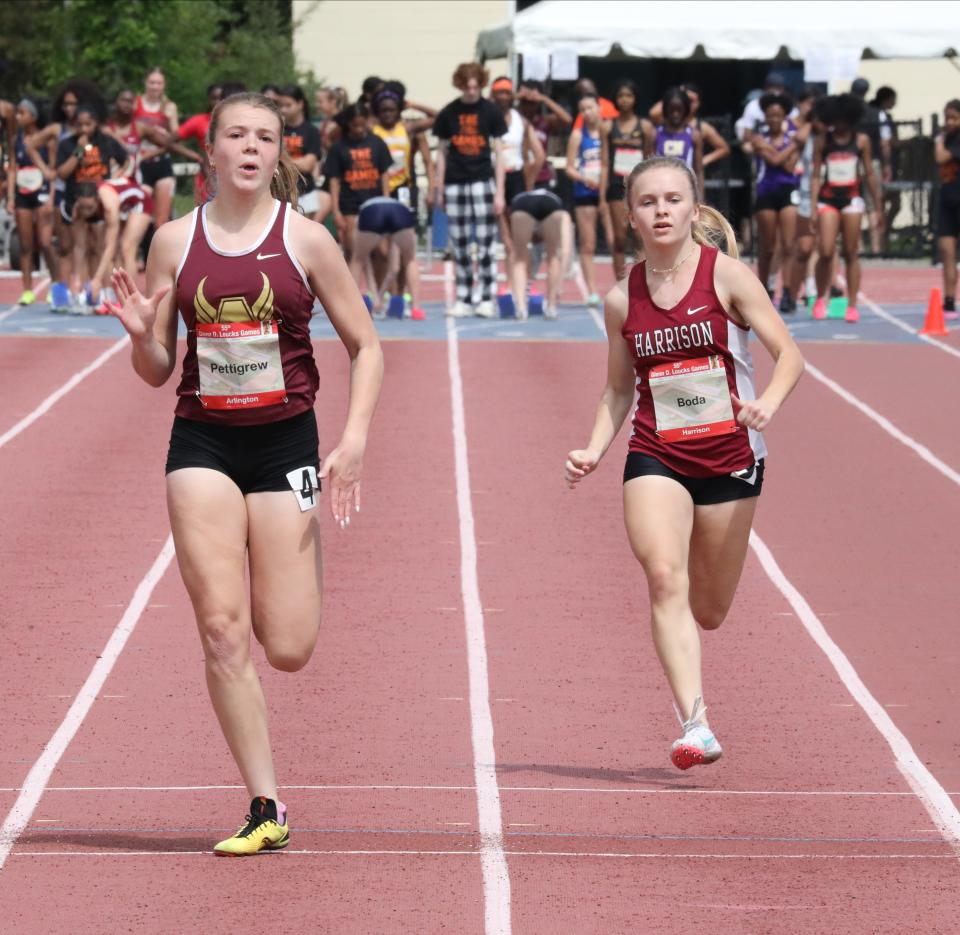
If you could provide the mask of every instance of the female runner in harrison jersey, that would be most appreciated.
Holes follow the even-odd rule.
[[[761,434],[800,377],[804,365],[798,348],[771,305],[762,284],[745,265],[718,250],[704,220],[721,229],[729,250],[735,243],[732,230],[717,212],[699,203],[699,192],[690,167],[676,159],[654,157],[637,166],[627,180],[628,218],[643,245],[644,257],[606,296],[605,315],[609,346],[607,380],[587,447],[569,452],[564,473],[571,488],[595,470],[633,404],[635,384],[639,394],[624,475],[623,498],[626,528],[633,552],[643,567],[648,583],[654,643],[676,702],[683,735],[672,745],[671,760],[680,769],[717,760],[722,751],[705,718],[698,626],[712,631],[721,625],[731,605],[744,562],[752,521],[763,479],[765,448]],[[751,327],[776,363],[766,391],[754,399],[748,339]]]
[[[204,650],[207,685],[221,728],[253,800],[247,821],[236,834],[216,846],[215,853],[238,856],[285,847],[289,841],[286,808],[279,800],[262,689],[250,655],[250,633],[258,638],[272,667],[292,673],[306,665],[314,648],[321,616],[321,552],[317,511],[318,475],[330,481],[333,516],[343,529],[358,506],[363,452],[382,377],[382,354],[372,323],[337,246],[325,228],[296,213],[296,171],[282,147],[283,122],[277,106],[262,95],[243,93],[226,98],[213,110],[207,151],[217,197],[188,215],[158,229],[147,258],[147,297],[139,292],[130,274],[121,270],[112,277],[119,301],[109,306],[131,336],[133,369],[151,386],[163,385],[176,367],[178,311],[187,328],[187,346],[167,464],[167,499],[179,566],[194,608]],[[313,405],[319,381],[308,330],[315,298],[319,298],[351,357],[350,400],[343,435],[318,472],[318,440]]]
[[[152,193],[155,206],[155,220],[157,229],[171,218],[175,188],[175,178],[171,157],[164,147],[156,143],[148,135],[140,134],[144,137],[140,154],[140,173],[142,182]],[[176,140],[179,124],[177,105],[165,96],[166,80],[162,68],[154,67],[145,75],[144,94],[136,97],[134,115],[138,123],[162,130],[166,140]]]

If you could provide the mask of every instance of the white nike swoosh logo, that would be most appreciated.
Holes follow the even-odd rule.
[[[281,255],[280,253],[268,254],[262,254],[258,253],[256,257],[257,260],[264,260],[270,258],[277,257]]]
[[[688,307],[687,314],[689,315],[693,315],[707,308],[709,306],[705,305],[694,309],[689,309]]]

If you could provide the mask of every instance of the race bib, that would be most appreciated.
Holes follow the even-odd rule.
[[[641,149],[630,147],[617,147],[614,151],[614,155],[613,170],[615,175],[622,177],[627,177],[636,165],[642,162],[644,157]]]
[[[652,368],[649,373],[649,384],[654,407],[658,435],[665,441],[676,442],[735,432],[737,428],[724,365],[719,354],[707,357],[685,360]]]
[[[685,141],[681,139],[677,140],[664,140],[662,148],[663,150],[663,155],[670,156],[677,158],[683,158],[685,150]]]
[[[317,502],[316,495],[320,490],[316,469],[312,466],[306,466],[287,473],[286,478],[297,499],[300,511],[304,512],[315,507]]]
[[[17,191],[22,195],[27,195],[34,194],[42,188],[44,183],[44,178],[40,169],[36,167],[31,166],[18,169],[16,173],[16,183]]]
[[[276,320],[259,323],[198,323],[196,327],[198,364],[200,389],[198,395],[204,407],[219,410],[249,409],[271,405],[286,401],[286,395],[279,344],[279,332]]]
[[[831,185],[844,186],[854,185],[857,181],[857,174],[858,160],[856,156],[846,153],[828,155],[826,168],[827,180]]]

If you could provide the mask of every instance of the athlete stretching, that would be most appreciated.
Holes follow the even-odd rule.
[[[699,203],[699,191],[692,170],[678,159],[656,156],[634,167],[626,183],[628,219],[643,245],[644,258],[605,297],[605,318],[609,344],[607,380],[587,447],[569,452],[564,473],[571,488],[596,469],[633,405],[635,384],[639,395],[624,473],[623,500],[628,539],[647,577],[654,643],[676,702],[683,731],[672,747],[671,760],[680,769],[717,760],[722,750],[705,719],[698,629],[718,629],[730,608],[743,567],[752,520],[763,481],[765,448],[761,434],[803,373],[801,354],[752,271],[712,245],[726,240],[727,249],[734,247],[733,232],[719,214]],[[748,337],[750,327],[776,363],[769,385],[754,399]]]
[[[279,800],[262,689],[250,655],[250,633],[258,638],[272,667],[293,673],[305,665],[313,652],[321,617],[321,555],[317,500],[320,477],[329,480],[333,516],[343,528],[360,505],[359,490],[363,453],[382,378],[382,354],[372,323],[337,246],[325,228],[296,213],[296,171],[282,147],[283,122],[277,106],[263,95],[243,93],[224,99],[211,114],[207,151],[215,200],[158,229],[147,258],[147,299],[124,270],[112,276],[119,302],[109,306],[132,337],[134,370],[150,385],[161,386],[176,368],[178,311],[187,329],[187,345],[166,469],[168,507],[181,574],[193,604],[205,656],[206,681],[216,715],[253,801],[246,822],[234,836],[216,845],[216,853],[236,856],[285,847],[289,841],[286,808]],[[350,399],[343,436],[319,467],[317,430],[313,404],[319,381],[308,330],[315,298],[319,298],[351,358]],[[249,567],[249,599],[244,575]]]

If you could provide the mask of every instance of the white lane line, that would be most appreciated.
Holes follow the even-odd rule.
[[[807,360],[805,369],[808,373],[874,422],[895,439],[912,450],[931,466],[960,487],[960,474],[936,456],[925,446],[921,444],[895,426],[892,422],[855,396],[835,381],[828,377]]]
[[[604,794],[620,796],[659,795],[819,797],[886,797],[913,796],[914,792],[904,791],[843,790],[737,790],[690,788],[642,788],[507,786],[500,785],[500,793],[523,793]],[[284,784],[282,789],[298,791],[355,791],[378,792],[408,791],[427,792],[437,791],[475,792],[477,787],[470,785],[404,785]],[[62,792],[79,793],[127,792],[233,791],[244,789],[243,785],[184,785],[180,786],[48,786],[46,793]],[[0,793],[19,792],[21,787],[1,787]],[[960,797],[960,792],[951,792],[951,796]]]
[[[600,313],[594,308],[590,306],[587,306],[587,310],[594,323],[602,335],[606,336],[606,330],[604,320]]]
[[[595,852],[519,851],[512,850],[504,852],[512,857],[580,858],[676,860],[832,860],[956,860],[955,854],[917,854],[903,853],[875,854],[821,854],[813,853],[791,854],[778,853],[754,854],[720,853],[715,854],[655,852],[651,853],[627,852]],[[67,851],[18,851],[14,856],[19,858],[34,857],[84,858],[125,857],[171,857],[190,856],[213,857],[212,850],[196,850],[105,851],[97,852]],[[447,856],[475,858],[474,850],[354,850],[340,849],[318,850],[296,850],[284,849],[285,855],[314,856]]]
[[[7,310],[0,313],[0,323],[13,315],[17,312],[23,310],[23,306],[15,305]]]
[[[864,294],[861,289],[860,297],[872,313],[891,324],[948,354],[960,358],[960,350],[927,335],[921,334],[919,330],[888,312]]]
[[[0,436],[0,449],[45,414],[50,408],[84,379],[100,367],[129,343],[129,338],[125,336],[112,345],[88,365],[68,379],[62,386],[51,394],[29,414]]]
[[[892,750],[898,768],[926,809],[943,838],[960,854],[960,813],[946,792],[916,754],[907,738],[897,727],[882,706],[869,691],[847,657],[830,636],[805,599],[786,577],[766,545],[756,532],[751,532],[750,544],[769,578],[790,604],[811,637],[828,659],[851,695],[864,711]]]
[[[83,722],[141,616],[155,587],[167,569],[174,555],[173,539],[171,534],[145,577],[141,581],[124,613],[63,720],[28,773],[20,792],[0,830],[0,870],[10,851],[27,826],[56,766]]]
[[[480,854],[484,886],[486,935],[511,935],[511,886],[504,848],[500,795],[497,781],[484,622],[477,570],[477,548],[471,500],[465,414],[456,327],[451,319],[446,321],[450,386],[461,560],[461,585],[467,641],[471,727],[480,840]]]

